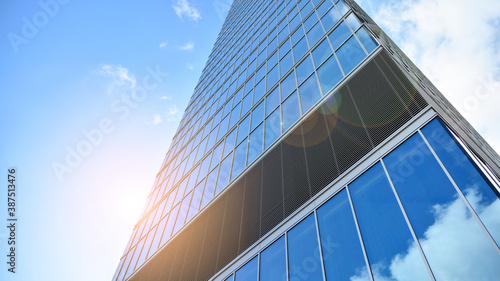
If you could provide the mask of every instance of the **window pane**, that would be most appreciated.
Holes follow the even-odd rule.
[[[255,129],[255,127],[263,121],[264,117],[264,102],[261,102],[252,112],[251,129],[250,129],[251,131]]]
[[[364,27],[362,28],[356,32],[356,34],[368,53],[371,53],[378,45],[372,37],[366,30]]]
[[[315,74],[312,74],[299,88],[299,92],[301,103],[302,108],[302,112],[305,113],[321,99],[321,93],[319,89],[317,80]]]
[[[461,198],[420,135],[416,133],[384,158],[388,171],[425,254],[437,280],[492,280],[500,274],[500,257]],[[409,249],[409,253],[401,257],[400,261],[402,266],[410,262],[411,252],[419,249]],[[470,257],[476,257],[473,262]],[[491,267],[496,269],[491,271]]]
[[[268,73],[267,78],[267,82],[266,91],[268,91],[270,90],[272,86],[274,86],[279,79],[278,67],[275,67]]]
[[[280,84],[281,94],[281,98],[282,100],[286,99],[289,95],[291,93],[295,90],[297,86],[296,84],[295,71],[292,71]]]
[[[263,145],[263,124],[262,124],[256,128],[250,135],[249,139],[248,158],[248,162],[246,163],[250,164],[262,153]]]
[[[331,42],[333,47],[335,50],[352,34],[351,31],[345,22],[343,22],[338,26],[337,26],[333,32],[329,34],[329,38]]]
[[[452,177],[490,233],[492,237],[496,240],[497,245],[500,245],[500,217],[492,214],[498,214],[497,208],[500,204],[500,200],[492,185],[475,166],[450,135],[439,121],[436,118],[423,128],[422,131],[438,156]]]
[[[253,104],[254,104],[260,100],[265,94],[266,93],[265,86],[265,81],[263,80],[257,84],[255,88],[254,95]]]
[[[263,251],[260,256],[260,281],[286,281],[286,264],[285,241],[285,237],[283,236],[277,240]]]
[[[405,280],[408,276],[412,276],[416,280],[430,280],[430,277],[418,250],[415,252],[416,244],[413,239],[381,164],[377,164],[357,178],[349,187],[354,208],[361,233],[367,254],[373,274],[375,280],[386,280],[386,278],[391,278],[395,280]],[[406,267],[401,262],[401,258],[406,256],[411,251],[412,265]],[[363,275],[356,277],[361,278]]]
[[[326,31],[330,30],[340,19],[341,17],[338,11],[334,6],[325,16],[323,16],[321,20]]]
[[[215,193],[216,194],[220,193],[227,185],[229,183],[231,164],[232,166],[232,154],[231,154],[227,157],[221,162],[220,169],[218,177],[217,185]]]
[[[281,134],[280,110],[279,106],[272,114],[267,117],[265,124],[265,148],[267,149]]]
[[[187,213],[191,199],[192,195],[192,192],[190,192],[182,201],[180,204],[181,205],[180,208],[178,216],[176,222],[173,232],[174,233],[176,233],[184,224],[185,219],[187,215]]]
[[[246,138],[235,150],[235,154],[233,164],[231,175],[231,180],[238,176],[243,170],[245,167],[246,159],[247,147],[247,143]]]
[[[311,214],[288,232],[288,246],[289,272],[290,280],[316,281],[323,280],[321,262],[317,253],[319,253],[319,247],[314,214]]]
[[[258,271],[257,273],[258,265],[258,257],[256,257],[247,263],[235,273],[235,281],[257,281],[257,277]]]
[[[362,61],[366,56],[365,52],[364,52],[356,39],[353,35],[337,52],[338,57],[341,65],[344,70],[344,73],[348,73]]]
[[[352,29],[353,30],[357,30],[361,25],[361,24],[357,18],[354,14],[355,13],[351,13],[346,19],[347,22]]]
[[[293,60],[291,52],[290,51],[280,62],[280,77],[284,77],[283,76],[293,65]]]
[[[282,105],[283,127],[283,132],[285,132],[289,128],[299,119],[301,115],[299,105],[298,99],[297,92],[293,92],[288,99],[284,101]]]
[[[241,141],[248,136],[249,132],[250,122],[250,115],[249,115],[239,124],[238,128],[237,145]]]
[[[249,111],[252,106],[252,101],[253,97],[252,93],[251,93],[244,97],[242,104],[242,109],[241,116],[243,116]]]
[[[227,136],[225,141],[224,152],[222,157],[224,157],[233,150],[235,146],[236,130],[235,128],[228,136]]]
[[[294,44],[298,43],[301,38],[305,35],[304,31],[302,27],[300,27],[291,35],[292,44]]]
[[[307,34],[310,46],[313,46],[324,34],[323,28],[322,27],[320,23],[317,23]]]
[[[276,88],[266,97],[266,116],[270,114],[279,104],[280,103],[279,90],[280,89]]]
[[[329,44],[328,40],[324,39],[320,44],[312,53],[313,58],[316,65],[317,68],[327,57],[328,57],[332,54],[332,50]]]
[[[214,192],[216,184],[218,169],[214,169],[207,177],[205,187],[204,193],[203,195],[201,204],[200,209],[206,205],[214,196]]]
[[[297,81],[299,85],[311,74],[314,70],[310,57],[308,57],[303,61],[296,67],[297,77]]]
[[[344,190],[322,205],[317,211],[320,237],[327,280],[353,280],[358,275],[363,275],[368,276],[368,274],[360,242],[354,222],[351,209],[346,190]]]
[[[322,91],[326,95],[330,89],[332,89],[343,77],[343,76],[339,67],[337,61],[334,56],[331,56],[317,71]]]
[[[304,54],[308,51],[308,47],[307,42],[304,37],[294,46],[293,50],[294,54],[294,60],[296,64]]]

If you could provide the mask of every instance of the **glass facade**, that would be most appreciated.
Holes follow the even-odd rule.
[[[159,242],[154,244],[144,258],[148,258],[163,245],[236,178],[286,132],[357,65],[371,53],[378,44],[342,0],[333,1],[283,0],[279,1],[256,0],[252,1],[236,1],[225,23],[187,108],[149,196],[145,208],[128,244],[123,259],[133,254],[129,251],[140,243],[146,235]],[[133,258],[127,267],[137,269],[142,263]],[[132,271],[122,271],[117,280],[125,279]]]
[[[397,131],[431,111],[444,114],[433,108],[434,88],[412,64],[408,67],[398,49],[360,8],[350,0],[235,0],[227,17],[192,96],[116,271],[113,281],[132,280],[287,280],[491,280],[500,275],[500,211],[499,188],[484,172],[485,164],[473,160],[474,156],[437,117],[396,147],[335,192],[334,196],[295,222],[293,227],[275,235],[273,243],[261,247],[240,265],[233,263],[237,256],[249,251],[271,231],[363,159],[372,155]]]
[[[496,280],[500,274],[500,259],[497,234],[500,224],[500,200],[497,190],[447,130],[437,117],[383,157],[333,196],[292,227],[280,238],[271,244],[251,260],[252,268],[257,268],[257,259],[260,263],[260,280],[461,280]],[[249,280],[257,281],[256,274]],[[248,266],[244,265],[236,274]]]

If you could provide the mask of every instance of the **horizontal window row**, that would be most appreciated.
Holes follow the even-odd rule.
[[[500,200],[493,183],[488,180],[466,155],[439,121],[435,119],[399,146],[289,230],[229,276],[219,280],[229,281],[324,280],[444,280],[494,280],[500,272],[500,259],[498,245],[500,241],[500,218],[496,215],[500,209]]]

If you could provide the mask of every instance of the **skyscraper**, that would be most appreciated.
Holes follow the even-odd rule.
[[[500,160],[495,152],[404,54],[357,4],[349,0],[235,0],[227,17],[153,186],[140,219],[137,223],[114,276],[113,280],[398,280],[495,280],[500,274],[500,209],[499,188]]]

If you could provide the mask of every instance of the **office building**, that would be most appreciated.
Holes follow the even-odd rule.
[[[497,154],[359,6],[351,0],[235,0],[231,8],[159,172],[142,214],[134,229],[113,280],[232,280],[236,281],[361,280],[497,280],[500,275],[500,211],[499,186],[500,162]]]

